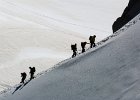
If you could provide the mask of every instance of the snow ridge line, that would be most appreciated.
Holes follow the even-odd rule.
[[[57,68],[61,65],[68,63],[69,64],[73,64],[71,63],[75,62],[79,61],[77,62],[81,61],[77,58],[80,58],[97,50],[102,47],[104,47],[104,43],[105,44],[109,41],[114,40],[112,39],[119,35],[123,32],[127,30],[129,28],[135,24],[139,21],[140,21],[140,14],[137,15],[137,16],[125,25],[123,26],[125,27],[123,27],[113,34],[109,36],[101,41],[97,43],[96,42],[96,47],[92,49],[88,48],[85,53],[81,53],[76,56],[75,58],[71,58],[71,57],[66,59],[62,61],[50,68],[45,71],[43,71],[39,73],[35,76],[35,78],[39,78],[40,76],[44,75],[49,72],[52,71]],[[6,97],[6,93],[10,92],[12,89],[16,89],[17,86],[19,86],[19,84],[15,85],[14,87],[10,88],[8,88],[0,92],[0,96],[1,95],[5,94]]]
[[[136,17],[129,22],[116,32],[106,38],[96,44],[99,46],[106,42],[107,41],[117,36],[128,29],[128,28],[132,26],[140,20],[140,15],[139,13]]]

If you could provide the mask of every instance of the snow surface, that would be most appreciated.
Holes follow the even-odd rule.
[[[16,84],[20,82],[20,73],[24,71],[28,73],[29,71],[28,66],[35,66],[37,69],[37,73],[45,70],[51,67],[55,64],[71,56],[70,44],[74,43],[78,43],[78,47],[81,41],[88,41],[89,35],[96,34],[97,36],[97,40],[96,42],[101,40],[111,34],[112,34],[111,26],[113,22],[117,17],[121,15],[129,0],[107,0],[105,3],[104,0],[46,0],[0,0],[0,45],[1,43],[0,51],[0,91],[6,88],[9,88]]]
[[[139,42],[140,38],[140,15],[139,15],[126,25],[115,34],[103,40],[99,46],[93,49],[91,49],[87,52],[78,56],[78,57],[63,62],[56,68],[48,73],[44,73],[44,75],[29,82],[26,86],[21,89],[17,90],[14,94],[9,94],[13,91],[12,89],[6,97],[1,97],[0,100],[140,100],[140,44]],[[104,43],[102,42],[107,41]]]

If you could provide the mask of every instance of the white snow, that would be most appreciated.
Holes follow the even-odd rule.
[[[140,15],[139,15],[126,25],[115,34],[105,39],[99,43],[103,43],[103,44],[82,54],[75,58],[65,61],[60,64],[53,70],[44,74],[44,75],[31,81],[23,88],[18,90],[12,94],[13,90],[9,91],[8,95],[1,97],[0,100],[140,100],[140,44],[139,42],[140,38]],[[106,40],[109,38],[110,38],[107,42]],[[105,43],[102,42],[106,41]]]
[[[113,22],[117,17],[121,15],[122,12],[126,6],[129,0],[107,0],[105,3],[104,0],[45,0],[0,0],[0,46],[1,44],[0,51],[0,90],[10,87],[20,82],[20,73],[24,71],[28,73],[29,71],[28,66],[35,66],[37,69],[37,73],[45,70],[51,67],[57,63],[71,56],[70,44],[74,43],[78,43],[79,49],[81,41],[88,41],[89,35],[97,34],[97,42],[101,40],[111,34],[112,34],[111,30],[111,26]]]
[[[140,29],[140,15],[139,15],[123,28],[115,34],[119,34],[118,36],[112,35],[111,37],[113,37],[101,45],[94,49],[90,50],[83,54],[78,56],[78,57],[65,61],[59,65],[58,66],[58,67],[51,71],[46,73],[42,76],[31,81],[25,86],[21,89],[17,90],[14,94],[10,94],[14,91],[14,89],[8,92],[8,95],[4,95],[7,97],[1,97],[0,100],[56,100],[110,100],[139,100],[140,98],[140,62],[140,42],[139,44],[140,37],[140,33],[139,35]]]

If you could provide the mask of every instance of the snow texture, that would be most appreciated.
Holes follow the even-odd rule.
[[[26,86],[12,94],[9,93],[13,91],[12,90],[2,96],[0,100],[140,100],[140,44],[139,42],[140,38],[140,15],[139,15],[113,35],[107,38],[100,42],[96,48],[88,50],[85,54],[81,54],[77,57],[65,61],[61,63],[53,70],[46,73],[40,77],[30,81]]]
[[[23,72],[29,73],[29,66],[35,66],[37,70],[36,74],[50,68],[54,65],[63,60],[70,57],[72,54],[70,47],[71,44],[76,43],[78,44],[78,50],[80,50],[80,42],[88,41],[88,37],[95,34],[97,37],[96,42],[97,42],[108,36],[112,33],[111,26],[114,21],[123,11],[129,0],[107,0],[105,3],[104,0],[0,0],[0,46],[1,44],[0,51],[0,91],[12,87],[21,81],[20,73]]]

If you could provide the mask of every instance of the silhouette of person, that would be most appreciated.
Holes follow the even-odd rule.
[[[30,71],[29,74],[30,72],[30,79],[33,79],[34,78],[34,74],[36,70],[35,67],[29,67]]]
[[[71,49],[73,52],[72,58],[76,56],[77,55],[76,50],[77,52],[77,44],[73,44],[75,45],[71,45]]]
[[[90,48],[95,47],[95,41],[96,35],[91,36],[89,37],[90,43]]]
[[[88,42],[81,42],[82,52],[82,53],[85,52],[85,47],[87,43]]]
[[[22,74],[21,72],[21,76],[22,78],[20,83],[24,83],[25,80],[27,75],[24,71]]]

